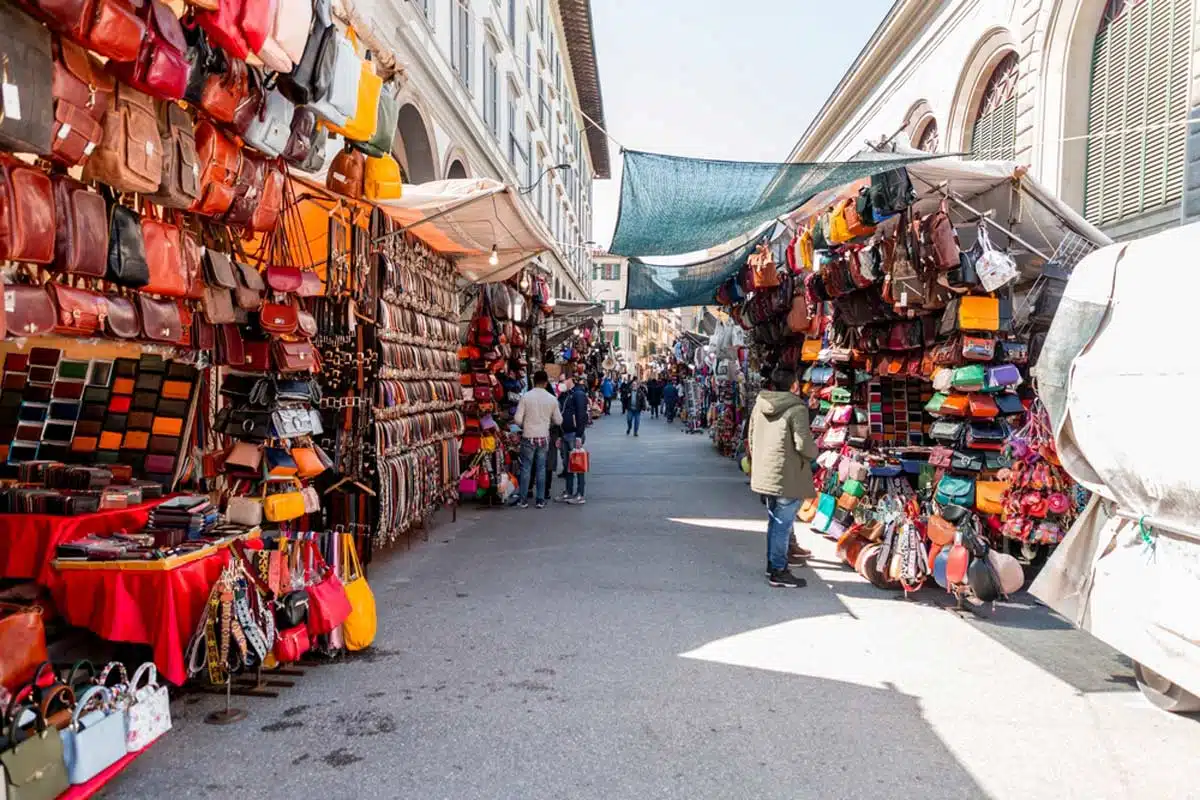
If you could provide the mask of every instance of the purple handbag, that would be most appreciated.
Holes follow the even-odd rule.
[[[989,386],[1011,386],[1018,385],[1023,380],[1020,371],[1015,365],[1009,364],[1003,364],[997,366],[988,368],[986,375],[986,384]]]

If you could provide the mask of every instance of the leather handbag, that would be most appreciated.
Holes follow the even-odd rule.
[[[340,562],[343,572],[344,589],[351,611],[342,624],[342,632],[347,650],[356,651],[369,647],[375,639],[377,630],[377,615],[374,595],[366,579],[352,534],[340,534],[339,538],[342,549],[342,555]]]
[[[228,59],[224,70],[208,74],[201,91],[200,106],[206,113],[216,121],[228,124],[234,122],[237,112],[249,94],[249,84],[250,78],[247,66],[244,61],[237,59]]]
[[[298,480],[292,479],[288,482],[291,487],[289,491],[272,493],[268,493],[269,481],[264,481],[261,498],[264,518],[268,521],[275,522],[284,522],[299,518],[305,515],[303,497],[301,492],[302,486]]]
[[[130,288],[139,288],[146,285],[150,278],[144,242],[140,215],[131,209],[118,203],[113,203],[109,211],[109,244],[105,279]]]
[[[107,314],[107,304],[103,295],[86,290],[71,287],[56,283],[50,283],[45,286],[53,296],[58,312],[58,320],[54,329],[56,333],[64,335],[93,336],[101,329],[103,317]]]
[[[266,287],[259,272],[250,265],[239,262],[234,262],[239,280],[239,286],[234,291],[238,307],[248,311],[258,311],[262,306]]]
[[[27,164],[6,153],[0,153],[0,260],[22,261],[49,265],[55,258],[56,219],[54,196],[50,177],[39,168]]]
[[[309,650],[311,646],[308,631],[305,625],[302,624],[288,628],[279,627],[272,652],[277,662],[283,664],[292,663],[300,660]]]
[[[263,520],[263,503],[256,497],[230,497],[226,510],[226,519],[231,523],[244,526],[248,528],[259,526]]]
[[[231,327],[236,331],[235,323],[237,318],[234,306],[233,296],[230,290],[217,286],[206,286],[202,306],[202,310],[206,319],[210,324]],[[238,366],[244,363],[244,354],[236,360],[225,362],[231,365]],[[242,352],[240,346],[237,352]]]
[[[109,295],[104,298],[107,305],[104,321],[106,332],[112,336],[124,339],[136,339],[141,336],[142,328],[136,305],[130,298],[113,295]]]
[[[296,107],[292,117],[288,139],[281,154],[285,161],[294,166],[302,166],[311,153],[318,133],[318,118],[311,108],[305,107]]]
[[[323,126],[318,126],[316,132],[313,137],[311,146],[308,155],[299,166],[300,170],[314,175],[322,172],[325,168],[327,153],[328,134]]]
[[[35,719],[33,732],[23,731],[13,720],[9,720],[8,749],[0,753],[0,771],[3,775],[5,796],[14,800],[52,800],[67,791],[70,785],[65,762],[61,735],[58,729],[49,724],[40,710],[34,709]],[[27,738],[20,738],[24,732]]]
[[[316,372],[319,368],[319,363],[315,347],[309,341],[291,342],[279,340],[272,344],[272,351],[276,368],[281,372]]]
[[[30,0],[50,27],[113,62],[129,62],[136,60],[145,32],[145,23],[128,0]]]
[[[275,613],[276,626],[280,631],[303,625],[307,619],[309,601],[307,592],[301,588],[281,594],[276,600]]]
[[[136,61],[115,63],[113,69],[118,78],[141,91],[160,99],[173,100],[182,99],[187,88],[189,72],[187,46],[179,19],[162,0],[139,0],[141,6],[140,15],[146,24]]]
[[[153,99],[148,95],[128,85],[117,82],[113,104],[105,114],[101,140],[84,166],[83,179],[107,184],[116,191],[148,194],[157,191],[162,175],[162,144],[159,136]]]
[[[226,457],[224,463],[224,470],[229,471],[239,471],[253,473],[257,478],[260,471],[263,457],[263,446],[259,443],[238,440]]]
[[[269,265],[266,270],[266,282],[273,291],[287,293],[298,292],[302,286],[303,280],[302,271],[295,267],[285,266]]]
[[[81,183],[64,174],[56,173],[51,175],[57,228],[55,235],[54,259],[51,270],[101,279],[106,273],[109,229],[105,199]]]
[[[956,505],[968,507],[974,506],[975,490],[975,483],[974,479],[951,475],[944,475],[938,482],[935,495],[936,501],[941,505]]]
[[[4,314],[5,330],[10,337],[22,337],[50,333],[56,325],[57,313],[53,298],[45,287],[38,285],[28,285],[10,284],[4,286],[5,297]]]
[[[12,693],[32,679],[40,664],[47,660],[46,638],[41,607],[20,605],[0,602],[0,686]]]
[[[202,120],[195,126],[195,140],[200,171],[200,194],[189,210],[208,216],[218,216],[228,211],[235,197],[234,185],[240,171],[241,153],[237,145],[210,121]]]
[[[265,333],[274,336],[285,336],[295,334],[298,328],[297,310],[295,306],[271,302],[263,303],[259,316],[260,326]]]
[[[90,685],[77,699],[69,728],[62,732],[63,755],[69,781],[73,785],[85,784],[127,754],[126,743],[127,726],[126,712],[114,699],[112,691],[106,686]]]
[[[364,197],[369,200],[383,200],[400,199],[402,192],[402,178],[399,164],[391,154],[385,154],[379,157],[367,157],[364,175]]]
[[[323,64],[318,65],[317,77],[318,86],[328,76],[328,89],[322,94],[318,94],[310,103],[316,113],[332,126],[342,126],[355,117],[358,100],[358,85],[362,76],[362,62],[349,39],[338,31],[335,26],[332,30],[332,61],[327,67]]]
[[[318,334],[318,326],[315,317],[310,313],[299,307],[297,309],[297,319],[298,333],[310,339]]]
[[[158,738],[172,727],[167,687],[157,682],[157,670],[153,662],[144,662],[134,673],[130,681],[130,702],[126,712],[127,722],[126,751],[131,753],[140,751]],[[146,675],[146,682],[142,686],[141,679]]]
[[[318,77],[322,70],[329,72],[336,53],[334,42],[335,29],[332,23],[330,0],[316,0],[312,3],[311,24],[308,29],[302,52],[290,74],[280,76],[279,87],[298,106],[305,105],[322,96],[328,89],[329,75]]]
[[[149,207],[142,219],[142,229],[149,279],[140,291],[171,297],[183,297],[187,295],[190,283],[183,264],[180,227],[160,219]]]
[[[305,556],[312,566],[307,589],[309,597],[309,605],[307,626],[311,636],[327,635],[342,625],[349,617],[353,610],[342,583],[336,574],[328,565],[310,542],[306,544]]]
[[[200,194],[200,168],[192,120],[187,111],[175,102],[159,101],[157,113],[157,121],[162,153],[162,170],[158,189],[155,193],[148,195],[147,199],[161,206],[177,209],[188,209],[195,203]]]
[[[357,143],[356,147],[360,148],[368,157],[379,157],[391,154],[394,143],[398,121],[399,102],[396,97],[394,89],[385,83],[379,95],[377,117],[374,134],[366,141]]]
[[[233,187],[234,192],[233,200],[223,218],[226,224],[238,227],[245,226],[250,220],[259,201],[264,184],[267,165],[266,159],[252,150],[242,150],[239,168]]]
[[[289,72],[294,65],[293,60],[282,44],[276,37],[281,17],[285,18],[292,13],[291,5],[285,0],[271,0],[268,6],[268,12],[270,17],[266,35],[260,47],[256,49],[256,54],[266,67],[276,72],[283,73]],[[305,23],[305,32],[308,24]]]
[[[975,508],[982,513],[1000,515],[1003,511],[1003,501],[1010,484],[1004,481],[980,481],[975,484]]]
[[[10,2],[0,5],[0,51],[4,58],[0,79],[5,86],[0,113],[0,147],[10,151],[49,155],[52,151],[52,137],[54,133],[53,74],[51,33],[35,20],[18,9]]]
[[[84,48],[66,39],[60,38],[53,42],[54,61],[52,87],[54,102],[54,118],[52,146],[52,159],[67,167],[82,164],[102,139],[102,121],[111,104],[115,88],[114,80],[103,68],[99,61]]]
[[[366,163],[366,158],[364,154],[347,146],[336,155],[330,165],[327,176],[327,188],[346,197],[353,199],[362,199],[364,190],[364,175]]]
[[[331,129],[349,141],[366,142],[374,136],[378,122],[378,112],[383,79],[376,75],[373,63],[366,60],[358,60],[359,74],[356,89],[357,96],[353,113],[347,114],[347,121],[343,125],[331,124]],[[348,36],[353,46],[354,36],[352,28]],[[335,74],[335,90],[340,76]],[[339,68],[342,57],[339,51]]]
[[[171,344],[177,344],[182,338],[182,322],[179,305],[172,300],[158,300],[139,293],[137,300],[138,308],[142,323],[142,335],[148,340]]]
[[[298,447],[291,450],[292,457],[297,464],[297,476],[304,479],[315,477],[325,472],[327,468],[325,464],[311,447]]]
[[[999,414],[999,409],[994,399],[990,395],[974,393],[969,396],[969,416],[976,419],[989,419],[995,417]]]
[[[296,108],[277,88],[260,94],[260,100],[242,134],[246,143],[266,155],[273,157],[281,155],[289,143],[292,119]]]
[[[287,180],[286,170],[278,160],[265,163],[263,180],[258,202],[255,206],[245,227],[250,231],[261,232],[272,232],[278,223],[284,203],[284,193]]]

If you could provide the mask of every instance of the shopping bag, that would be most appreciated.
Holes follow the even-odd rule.
[[[588,452],[581,445],[570,452],[568,462],[568,471],[571,473],[585,473],[589,471],[590,462]]]
[[[348,533],[341,535],[344,555],[344,583],[346,595],[350,602],[351,612],[343,624],[342,628],[347,649],[351,651],[362,650],[371,645],[375,639],[377,623],[375,599],[366,579],[358,555],[353,535]]]

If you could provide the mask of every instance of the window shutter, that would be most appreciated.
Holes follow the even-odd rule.
[[[1094,224],[1105,225],[1172,205],[1181,198],[1185,165],[1186,130],[1182,124],[1187,117],[1191,1],[1187,0],[1110,0],[1094,43],[1091,75],[1085,181],[1085,216]]]
[[[972,129],[969,158],[975,160],[1013,160],[1015,156],[1016,118],[1016,85],[1019,63],[1015,52],[1007,55],[998,63],[989,79],[981,98]]]

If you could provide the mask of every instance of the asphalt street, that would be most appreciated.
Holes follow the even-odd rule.
[[[461,509],[456,524],[446,519],[410,550],[381,554],[369,572],[379,609],[379,634],[374,648],[338,663],[312,668],[277,699],[237,698],[249,718],[229,727],[206,726],[202,718],[222,701],[195,693],[173,702],[174,729],[110,786],[106,797],[152,798],[606,798],[970,798],[1200,798],[1200,720],[1170,716],[1140,699],[1127,660],[1030,602],[1012,602],[964,616],[945,608],[945,594],[928,589],[909,601],[873,588],[834,561],[832,544],[804,535],[817,557],[801,574],[810,584],[801,590],[770,589],[765,582],[765,512],[732,460],[719,458],[709,439],[646,417],[637,439],[614,414],[591,429],[588,505],[524,510]]]

